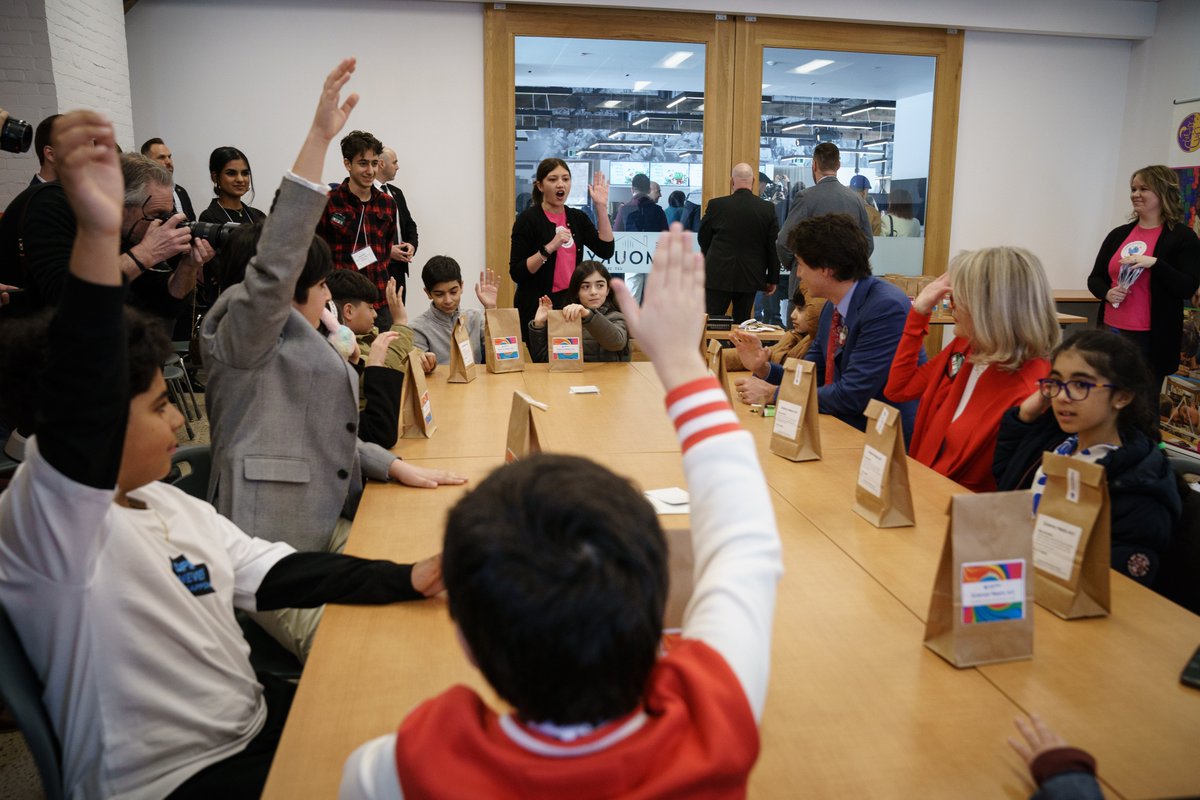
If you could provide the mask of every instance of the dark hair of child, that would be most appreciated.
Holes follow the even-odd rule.
[[[337,307],[340,319],[342,305],[346,303],[365,302],[373,305],[379,298],[379,291],[369,278],[355,270],[335,270],[326,278],[326,284]]]
[[[798,283],[791,298],[792,307],[803,308],[806,304],[806,299],[800,284]]]
[[[497,469],[457,503],[448,516],[443,551],[443,571],[450,611],[486,680],[527,721],[561,724],[595,724],[631,713],[640,702],[659,649],[668,584],[666,543],[653,508],[630,483],[591,461],[572,456],[539,454]]]
[[[1120,410],[1118,417],[1118,430],[1133,428],[1145,433],[1153,442],[1160,439],[1158,419],[1150,400],[1153,378],[1143,357],[1135,345],[1125,338],[1109,331],[1097,329],[1085,329],[1072,334],[1052,353],[1050,360],[1052,365],[1059,354],[1075,350],[1100,375],[1133,395],[1132,401]]]
[[[6,321],[0,329],[0,375],[4,376],[3,389],[0,393],[0,418],[20,431],[36,430],[36,418],[40,403],[40,377],[44,369],[52,368],[46,361],[48,353],[48,333],[55,308],[48,308],[36,314]],[[125,319],[128,347],[129,397],[133,397],[149,389],[155,375],[171,352],[171,344],[167,330],[163,322],[126,306]],[[70,369],[70,365],[53,365],[57,369]]]
[[[353,161],[358,155],[368,152],[373,152],[377,155],[382,153],[383,145],[375,136],[368,132],[356,130],[351,132],[341,139],[340,146],[343,158],[348,161]]]
[[[532,201],[531,205],[540,205],[543,201],[543,192],[538,188],[537,183],[542,181],[553,171],[559,167],[565,168],[570,175],[570,169],[566,162],[558,158],[548,158],[542,160],[537,167],[535,174],[535,181],[532,188]]]
[[[595,273],[599,273],[609,286],[610,291],[600,309],[607,309],[613,306],[613,297],[611,290],[611,275],[605,266],[600,262],[593,260],[587,260],[580,263],[573,273],[568,286],[568,297],[572,298],[571,302],[579,302],[578,298],[581,286],[584,280]]]
[[[432,291],[433,287],[439,283],[451,282],[456,281],[462,284],[462,274],[460,266],[453,258],[442,255],[438,255],[430,258],[423,267],[421,275],[423,284],[427,291]]]
[[[217,277],[221,293],[244,280],[246,267],[256,251],[263,223],[241,224],[230,236],[223,250],[220,273]],[[329,277],[333,271],[333,262],[328,244],[322,239],[314,235],[311,240],[304,268],[298,278],[293,295],[295,302],[302,303],[307,301],[309,289]]]

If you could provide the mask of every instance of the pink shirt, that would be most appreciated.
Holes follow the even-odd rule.
[[[554,253],[554,273],[551,290],[555,292],[567,289],[576,265],[576,244],[572,238],[570,243],[560,246]],[[565,210],[558,214],[553,214],[543,209],[545,215],[557,228],[562,227],[569,228],[567,221]]]
[[[1118,329],[1132,331],[1148,331],[1150,327],[1150,269],[1146,269],[1133,283],[1126,298],[1117,308],[1110,307],[1105,310],[1105,323]],[[1113,286],[1117,285],[1121,267],[1120,260],[1130,255],[1152,255],[1163,227],[1147,228],[1135,225],[1110,260],[1108,269]]]

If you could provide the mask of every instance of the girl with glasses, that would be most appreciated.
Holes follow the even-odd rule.
[[[1058,344],[1061,335],[1047,278],[1038,259],[1026,250],[1008,247],[993,247],[958,255],[947,272],[923,290],[913,302],[883,393],[893,404],[920,398],[909,455],[973,491],[995,491],[992,464],[997,430],[1003,413],[1026,398],[1050,369],[1046,356]],[[954,340],[928,363],[920,364],[921,349],[933,313],[953,290]]]
[[[1054,354],[1050,374],[1020,406],[1007,411],[1001,423],[993,467],[999,490],[1033,488],[1035,508],[1046,480],[1040,466],[1044,452],[1053,451],[1105,466],[1112,514],[1112,567],[1138,581],[1152,586],[1163,553],[1169,548],[1173,527],[1181,512],[1181,499],[1173,471],[1160,447],[1156,415],[1148,400],[1151,376],[1137,347],[1122,336],[1103,330],[1084,330],[1072,336]]]

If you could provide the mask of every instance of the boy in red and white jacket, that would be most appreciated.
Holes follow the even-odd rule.
[[[632,334],[648,353],[666,390],[667,410],[679,433],[690,494],[696,585],[684,618],[683,641],[658,659],[667,586],[667,553],[661,529],[653,509],[628,482],[593,462],[567,455],[542,455],[499,468],[450,512],[445,538],[444,573],[450,608],[469,656],[515,712],[498,715],[471,689],[459,685],[419,706],[402,722],[399,732],[370,741],[353,752],[344,769],[341,798],[556,798],[742,798],[759,749],[757,726],[765,702],[776,584],[782,572],[781,551],[772,506],[751,437],[738,424],[722,390],[708,373],[694,345],[703,326],[704,262],[678,224],[660,240],[641,308],[619,281],[613,287]]]

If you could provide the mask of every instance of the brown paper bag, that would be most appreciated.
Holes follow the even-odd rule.
[[[540,403],[522,392],[514,391],[508,426],[505,459],[506,463],[514,462],[541,451],[540,436],[538,430],[537,414],[547,409],[545,404]]]
[[[720,340],[714,339],[708,342],[707,356],[708,368],[710,372],[717,380],[724,392],[732,405],[733,399],[727,376],[723,352],[727,349],[723,348]]]
[[[465,383],[473,381],[476,376],[476,366],[474,358],[472,345],[464,318],[460,315],[456,320],[452,332],[450,344],[450,353],[449,372],[447,380],[450,383]]]
[[[872,398],[865,412],[867,419],[866,440],[857,483],[854,511],[877,527],[886,528],[914,525],[914,516],[900,412],[895,408]]]
[[[549,372],[581,372],[583,363],[582,336],[582,320],[568,322],[564,318],[561,310],[551,310],[548,315],[547,326]]]
[[[793,461],[817,460],[821,458],[821,450],[815,365],[807,360],[788,358],[784,366],[784,372],[776,403],[776,410],[770,445],[771,452]]]
[[[934,584],[924,637],[925,645],[955,666],[962,667],[1031,658],[1033,651],[1033,581],[1029,575],[1033,562],[1029,492],[1026,491],[955,495],[950,502],[950,518]]]
[[[668,551],[668,593],[664,611],[662,639],[660,645],[660,655],[664,655],[674,646],[682,642],[682,628],[685,610],[694,590],[695,557],[690,529],[665,529],[663,533],[666,540]]]
[[[1033,534],[1034,563],[1036,568],[1036,595],[1037,603],[1063,619],[1105,616],[1111,611],[1110,584],[1111,517],[1105,469],[1100,465],[1053,453],[1045,453],[1042,464],[1047,480],[1037,511]]]
[[[523,371],[525,362],[522,356],[522,341],[519,314],[516,308],[485,309],[485,362],[488,372],[501,373]]]
[[[415,348],[408,354],[409,361],[403,384],[401,399],[401,438],[431,438],[437,429],[433,419],[430,399],[422,364],[423,350]]]

